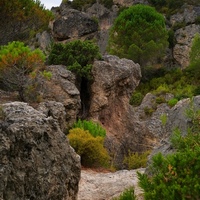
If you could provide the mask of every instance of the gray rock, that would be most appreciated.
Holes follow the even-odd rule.
[[[79,185],[78,200],[110,200],[115,197],[118,197],[125,189],[129,189],[130,187],[134,187],[135,193],[137,197],[138,200],[142,200],[142,192],[140,188],[138,186],[137,171],[138,171],[143,174],[144,170],[145,169],[139,169],[135,170],[122,170],[115,172],[97,172],[90,170],[82,170],[81,173],[81,179],[79,183]]]
[[[58,123],[62,131],[65,131],[66,127],[65,128],[66,120],[66,113],[64,105],[62,103],[53,101],[49,101],[47,102],[43,102],[38,105],[37,110],[43,113],[47,117],[48,117],[52,116]]]
[[[14,102],[12,103],[2,104],[3,117],[1,117],[0,126],[0,199],[5,200],[9,200],[34,199],[38,200],[51,199],[63,200],[61,199],[77,200],[78,184],[80,177],[80,159],[79,157],[70,146],[66,137],[60,129],[57,122],[52,117],[48,117],[44,114],[21,102]]]
[[[95,32],[98,30],[98,23],[87,15],[86,13],[81,12],[77,10],[71,9],[67,9],[65,13],[62,14],[64,14],[53,22],[53,37],[60,41],[70,39],[81,37]]]

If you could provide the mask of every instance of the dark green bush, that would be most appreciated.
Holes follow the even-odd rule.
[[[139,106],[141,103],[144,97],[144,95],[143,94],[139,92],[134,92],[136,93],[133,93],[130,100],[130,104],[134,106]]]
[[[152,158],[152,162],[149,168],[151,176],[148,176],[145,174],[138,173],[140,187],[144,190],[144,194],[145,200],[156,200],[160,199],[165,200],[185,199],[183,200],[196,199],[200,199],[200,141],[200,111],[195,112],[191,110],[188,112],[191,118],[192,126],[188,131],[187,135],[183,136],[178,130],[175,131],[171,139],[172,145],[177,152],[165,156],[160,153],[156,155]]]
[[[120,196],[121,197],[114,198],[111,200],[136,200],[136,197],[134,193],[134,188],[131,187],[131,188],[125,190]]]
[[[103,146],[104,138],[102,137],[96,136],[98,137],[93,137],[89,132],[89,131],[78,128],[74,128],[69,131],[68,138],[71,146],[75,149],[76,153],[80,155],[81,159],[81,164],[86,167],[109,167],[110,158],[107,151]]]
[[[88,130],[91,135],[95,137],[99,136],[101,137],[105,137],[106,135],[106,131],[101,125],[90,120],[90,121],[85,120],[81,120],[79,119],[75,124],[74,122],[73,128],[79,128],[84,130]]]
[[[91,73],[92,65],[95,59],[101,59],[101,57],[98,46],[93,43],[92,44],[92,41],[85,40],[87,41],[76,40],[65,44],[56,43],[58,44],[53,44],[48,59],[48,63],[51,64],[61,64],[67,66],[67,68],[78,75],[78,76],[83,77],[87,79],[91,79]]]

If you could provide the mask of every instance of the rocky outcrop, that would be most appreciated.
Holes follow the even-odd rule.
[[[60,200],[65,199],[74,200],[77,198],[78,186],[80,175],[80,158],[69,145],[67,138],[60,129],[57,122],[51,117],[48,117],[24,103],[18,102],[14,102],[1,105],[0,130],[0,199],[5,200],[9,199],[10,200],[33,199],[33,200],[56,199]]]
[[[97,32],[98,28],[98,23],[93,19],[89,17],[86,13],[78,11],[79,10],[69,9],[65,9],[65,10],[61,12],[61,16],[53,22],[53,34],[54,38],[60,41],[71,39],[77,39],[86,35],[88,35]]]
[[[137,171],[138,171],[143,174],[144,170],[145,169],[139,169],[135,170],[123,170],[115,172],[97,172],[90,170],[82,170],[81,175],[81,179],[79,183],[79,185],[78,200],[110,200],[114,198],[114,197],[118,197],[125,189],[129,189],[130,187],[134,187],[134,190],[137,197],[137,200],[142,200],[142,192],[140,188],[138,186]]]
[[[105,56],[103,61],[95,61],[93,66],[92,73],[94,77],[94,81],[91,87],[91,97],[90,114],[91,118],[99,122],[106,128],[107,134],[106,142],[106,146],[113,158],[117,167],[121,168],[123,165],[123,160],[125,155],[127,155],[129,150],[133,152],[142,152],[146,150],[151,149],[154,144],[154,138],[149,132],[142,122],[135,117],[134,110],[129,104],[129,100],[130,96],[135,88],[139,83],[141,76],[140,66],[132,61],[125,59],[120,59],[115,56],[111,56],[107,55],[109,56]]]
[[[66,113],[66,126],[68,127],[73,124],[76,120],[81,107],[80,97],[80,93],[76,86],[76,80],[75,75],[71,72],[67,70],[65,66],[57,65],[50,65],[52,66],[48,66],[46,70],[52,73],[52,76],[50,80],[41,77],[37,84],[37,91],[40,95],[40,98],[44,101],[54,101],[62,103],[64,105]]]

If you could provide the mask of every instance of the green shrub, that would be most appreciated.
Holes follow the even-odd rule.
[[[147,151],[143,153],[137,153],[139,152],[133,153],[131,153],[130,150],[128,156],[125,157],[123,163],[127,166],[129,170],[132,169],[136,169],[142,167],[146,167],[147,159],[147,158],[150,153],[150,151]]]
[[[89,131],[78,128],[74,128],[69,131],[68,137],[70,145],[75,149],[76,153],[80,155],[81,159],[81,164],[86,167],[108,167],[109,165],[110,158],[107,151],[103,146],[104,138],[97,136],[98,137],[93,137],[89,132]]]
[[[134,106],[139,106],[141,103],[144,97],[144,95],[143,94],[139,92],[134,92],[136,93],[133,93],[130,100],[130,104]]]
[[[160,199],[164,200],[195,199],[200,199],[200,141],[200,112],[199,111],[195,112],[189,112],[191,117],[192,127],[189,129],[187,134],[183,136],[179,130],[175,130],[171,140],[172,145],[176,151],[173,153],[165,156],[160,153],[152,157],[152,162],[149,168],[149,173],[152,176],[147,176],[147,174],[138,173],[139,183],[140,187],[144,190],[144,196],[146,200],[156,200]]]
[[[136,200],[136,197],[134,193],[134,188],[132,187],[130,188],[125,190],[119,197],[111,199],[114,200]]]
[[[100,136],[101,137],[105,137],[106,135],[106,131],[101,125],[90,120],[89,121],[85,120],[81,120],[79,119],[78,121],[74,123],[73,128],[79,128],[84,130],[88,130],[90,134],[94,137]]]
[[[172,107],[176,105],[178,101],[178,99],[174,98],[173,98],[169,100],[168,103],[169,106]]]
[[[67,66],[68,69],[73,72],[77,75],[81,77],[83,77],[87,79],[92,79],[91,73],[92,65],[95,59],[101,59],[101,56],[99,51],[99,47],[90,41],[86,40],[87,41],[76,40],[75,41],[69,42],[65,44],[63,44],[57,43],[52,46],[48,59],[48,63],[51,64],[61,64]]]

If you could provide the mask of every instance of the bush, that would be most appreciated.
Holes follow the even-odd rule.
[[[68,137],[70,145],[75,149],[76,153],[80,155],[81,159],[81,164],[86,167],[108,167],[109,165],[110,158],[107,151],[106,150],[103,145],[104,140],[102,137],[96,136],[98,137],[94,137],[88,132],[90,131],[83,130],[79,128],[74,128],[69,131]]]
[[[152,162],[149,168],[149,174],[152,174],[148,178],[147,174],[142,174],[138,173],[139,184],[144,191],[144,196],[146,200],[156,200],[160,199],[164,200],[187,199],[200,199],[200,141],[200,111],[195,112],[189,112],[191,117],[192,127],[188,131],[187,135],[183,136],[178,129],[175,131],[171,139],[172,145],[177,152],[165,156],[160,153],[152,157]]]
[[[130,100],[130,104],[134,106],[139,106],[141,103],[144,97],[144,95],[143,94],[139,92],[134,92],[136,93],[133,93]]]
[[[172,107],[176,105],[178,101],[178,99],[174,98],[173,98],[169,100],[168,103],[169,106]]]
[[[101,137],[105,137],[106,135],[106,130],[102,128],[99,124],[94,122],[90,120],[90,121],[85,120],[81,120],[79,119],[75,124],[74,122],[73,128],[78,128],[89,131],[90,134],[94,137],[100,136]]]
[[[150,153],[149,151],[143,152],[145,153],[141,153],[135,152],[137,153],[131,153],[129,150],[129,155],[124,158],[124,164],[127,166],[129,170],[132,169],[136,169],[142,167],[146,167],[147,159],[147,158]]]
[[[114,198],[111,200],[136,200],[136,197],[134,193],[134,188],[131,187],[131,188],[125,190],[120,196],[121,197]]]
[[[58,44],[53,44],[48,59],[48,63],[51,64],[61,64],[67,66],[68,69],[73,72],[80,77],[83,77],[87,79],[92,79],[91,73],[92,65],[95,59],[101,59],[101,57],[98,46],[91,42],[92,41],[85,40],[87,41],[76,40],[65,44],[56,43]]]

